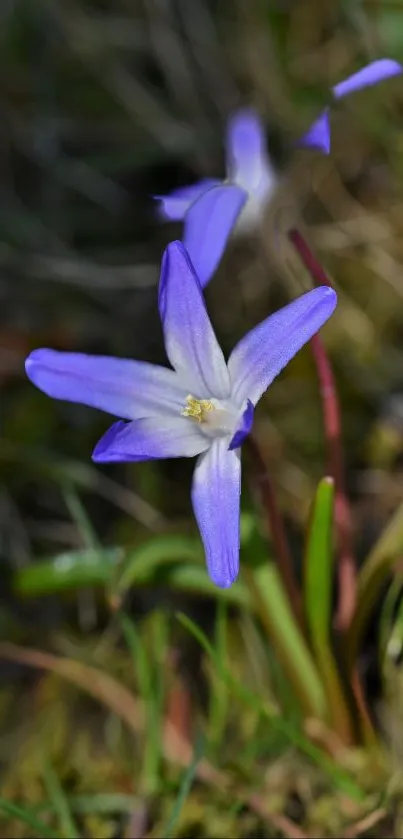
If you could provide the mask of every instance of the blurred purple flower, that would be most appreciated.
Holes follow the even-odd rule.
[[[331,315],[337,303],[336,292],[326,287],[319,287],[303,295],[262,322],[239,342],[226,363],[209,320],[201,287],[193,266],[182,243],[173,241],[166,249],[162,263],[159,293],[159,307],[167,354],[173,369],[130,360],[38,349],[32,352],[26,362],[27,375],[35,385],[52,397],[85,404],[104,410],[129,422],[119,421],[110,428],[95,447],[93,458],[96,462],[137,461],[160,458],[198,456],[192,487],[192,503],[204,545],[209,575],[216,585],[227,588],[236,579],[239,567],[240,489],[240,445],[251,430],[255,405],[273,380],[302,346],[314,335]]]
[[[160,202],[159,214],[165,220],[183,220],[191,206],[210,189],[226,184],[234,185],[245,192],[244,206],[237,225],[238,229],[253,227],[259,220],[262,210],[276,187],[276,177],[268,155],[264,130],[260,117],[252,108],[238,110],[228,119],[225,145],[226,157],[226,181],[204,179],[190,186],[175,189],[168,195],[154,195]],[[242,206],[237,209],[239,214]]]
[[[192,204],[186,213],[184,222],[183,243],[190,257],[199,280],[203,288],[211,279],[222,257],[227,243],[239,215],[247,200],[247,193],[241,188],[234,185],[219,185],[208,190]]]
[[[368,86],[375,85],[383,80],[402,73],[403,69],[402,65],[395,61],[390,59],[381,59],[373,62],[368,65],[341,82],[332,87],[332,93],[337,100],[349,94],[362,89]],[[329,108],[326,108],[320,115],[300,141],[300,144],[312,147],[317,148],[326,154],[330,153],[331,139]]]

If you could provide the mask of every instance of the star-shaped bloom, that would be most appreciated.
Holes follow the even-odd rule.
[[[238,110],[230,117],[227,124],[225,147],[226,165],[226,177],[224,181],[213,179],[203,179],[190,186],[181,187],[172,191],[168,196],[159,195],[153,196],[160,201],[160,216],[166,220],[183,220],[192,204],[209,190],[225,183],[237,186],[244,194],[243,206],[239,207],[238,212],[242,209],[237,224],[237,229],[244,230],[251,228],[259,221],[263,209],[270,199],[276,187],[277,179],[268,154],[264,128],[259,115],[251,108]]]
[[[402,65],[395,61],[390,59],[381,59],[373,62],[334,86],[331,89],[335,99],[340,99],[351,93],[376,84],[386,79],[402,73],[403,69]],[[331,140],[330,117],[329,108],[326,108],[320,115],[300,141],[300,144],[312,147],[317,148],[327,154],[330,152]]]
[[[49,396],[92,406],[122,418],[108,430],[95,447],[93,458],[96,462],[137,461],[175,457],[198,457],[192,485],[192,503],[204,545],[208,571],[212,580],[220,587],[229,587],[237,576],[239,567],[241,464],[240,447],[252,426],[255,405],[273,380],[302,346],[316,333],[333,312],[337,301],[335,292],[327,287],[319,287],[303,295],[262,322],[238,343],[226,363],[209,319],[200,283],[183,243],[172,242],[163,255],[159,292],[159,305],[166,350],[172,369],[137,361],[41,349],[33,351],[26,362],[26,371],[32,382]]]
[[[216,218],[220,216],[218,209],[221,201],[231,202],[231,196],[223,197],[223,185],[230,185],[238,190],[237,198],[233,198],[233,213],[227,215],[228,223],[222,222],[221,226],[225,239],[221,252],[214,262],[214,270],[220,259],[226,242],[234,228],[239,231],[250,229],[257,225],[277,186],[277,178],[268,152],[264,128],[260,116],[251,108],[245,108],[234,113],[228,120],[225,145],[226,167],[226,177],[224,181],[208,178],[203,179],[194,184],[178,188],[167,195],[154,195],[159,202],[159,214],[162,219],[170,221],[185,221],[184,241],[187,246],[186,237],[189,211],[198,204],[200,198],[211,192],[210,201],[217,206]],[[373,62],[331,88],[334,98],[340,99],[349,94],[402,73],[403,66],[391,59],[381,59]],[[330,109],[326,108],[299,141],[299,145],[317,148],[328,155],[331,146]],[[212,272],[208,275],[200,276],[202,284],[206,284],[212,276]],[[203,204],[199,205],[199,214],[203,216]]]

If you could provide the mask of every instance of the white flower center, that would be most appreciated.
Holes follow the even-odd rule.
[[[239,411],[233,411],[223,406],[217,399],[199,399],[189,394],[186,398],[186,407],[182,412],[182,416],[188,417],[202,426],[202,430],[210,436],[222,436],[233,435],[236,428]]]

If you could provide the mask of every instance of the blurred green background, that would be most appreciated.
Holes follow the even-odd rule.
[[[342,406],[347,478],[358,564],[362,564],[402,501],[403,407],[403,82],[399,76],[332,106],[332,156],[297,148],[297,139],[330,99],[329,87],[373,59],[386,56],[403,61],[403,2],[397,0],[79,0],[0,0],[2,132],[0,142],[0,367],[1,401],[0,474],[0,767],[1,777],[0,836],[163,837],[400,836],[403,829],[403,765],[400,596],[402,567],[398,562],[376,589],[375,610],[360,642],[358,664],[380,745],[375,758],[367,743],[342,748],[334,733],[303,712],[282,664],[284,618],[270,578],[258,574],[274,556],[247,458],[242,499],[242,574],[232,589],[221,593],[209,583],[188,494],[193,466],[188,460],[95,467],[90,460],[92,448],[111,422],[109,417],[83,406],[51,401],[25,378],[23,360],[37,346],[166,362],[156,303],[159,266],[165,244],[181,235],[181,225],[159,223],[152,195],[224,171],[224,126],[229,113],[246,103],[255,106],[266,124],[269,151],[279,175],[278,188],[260,229],[232,241],[206,296],[213,323],[226,352],[252,325],[311,285],[285,235],[297,223],[330,274],[340,297],[337,312],[322,334],[334,366]],[[259,408],[255,429],[279,499],[299,580],[309,512],[317,484],[326,469],[320,392],[309,347],[304,349],[273,385]],[[393,555],[403,555],[403,539]]]

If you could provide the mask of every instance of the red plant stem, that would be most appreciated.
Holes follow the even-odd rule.
[[[289,238],[309,273],[315,285],[325,285],[332,288],[331,282],[323,268],[314,255],[301,233],[296,228],[292,228],[288,234]]]
[[[328,469],[335,482],[335,516],[339,540],[339,556],[338,569],[339,599],[336,620],[336,624],[341,631],[345,631],[349,626],[355,609],[356,599],[356,566],[352,542],[351,512],[344,484],[344,456],[343,452],[340,408],[335,381],[331,364],[319,334],[310,339],[320,387],[327,451]],[[289,232],[289,238],[309,273],[315,285],[326,285],[331,288],[331,283],[324,270],[310,249],[306,241],[298,230],[292,228]]]
[[[282,517],[279,510],[276,497],[260,447],[255,437],[252,433],[247,439],[248,447],[254,462],[255,476],[255,481],[259,488],[263,505],[265,510],[276,556],[280,575],[295,617],[301,629],[304,630],[304,620],[302,598],[295,577],[292,559]]]

